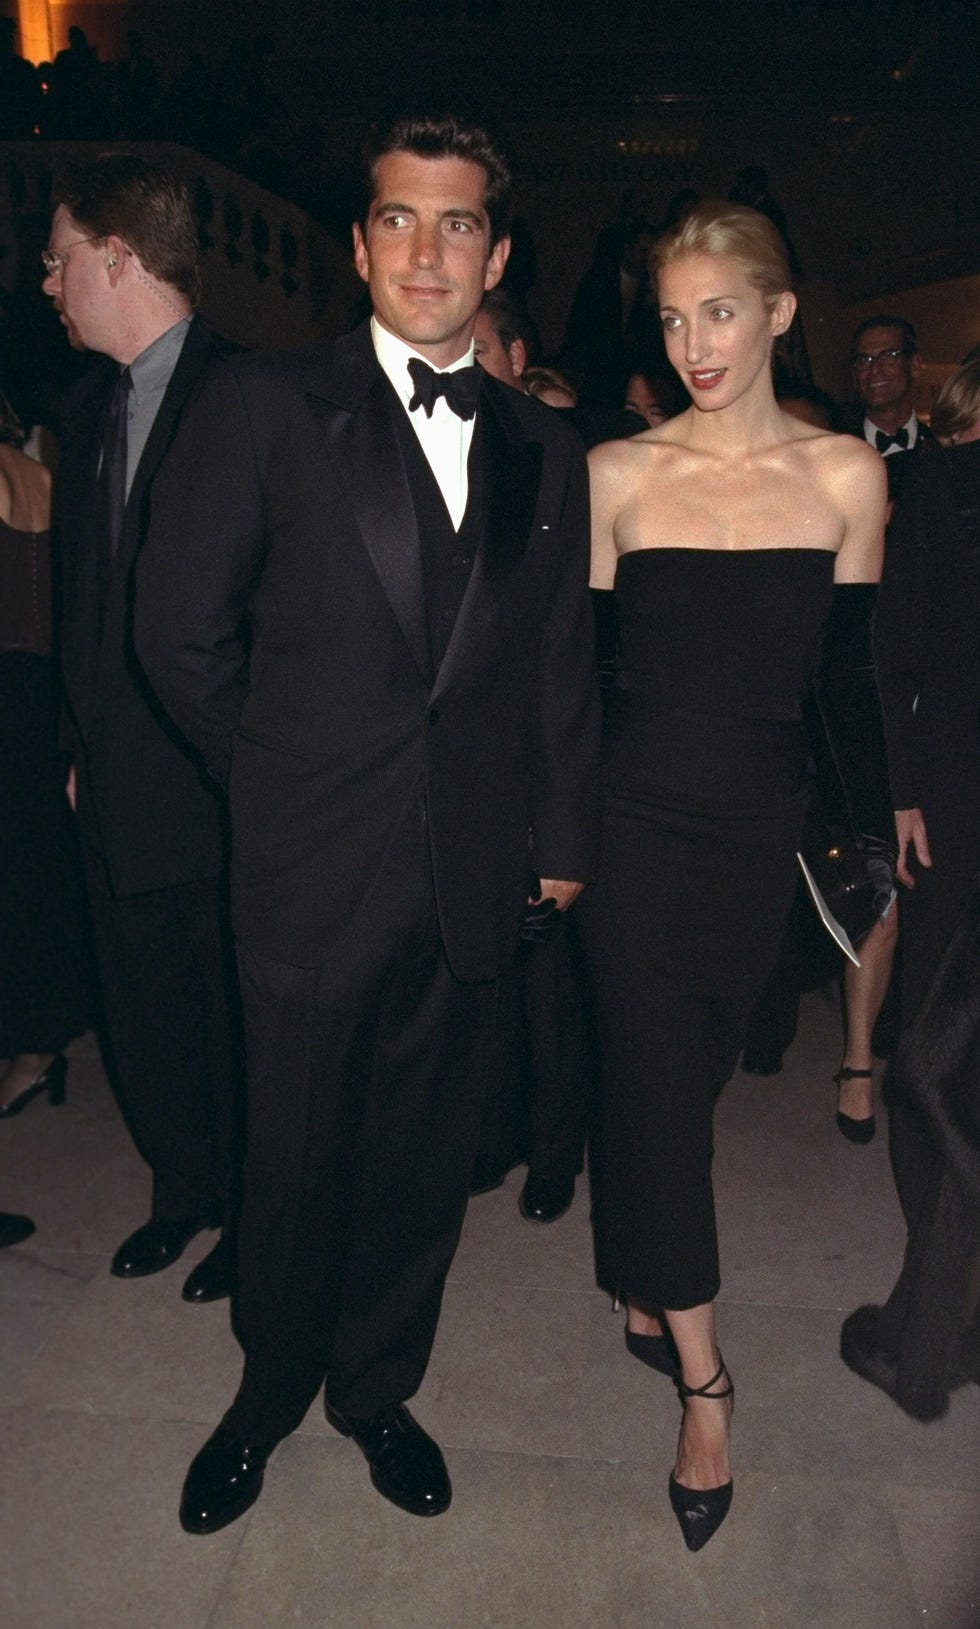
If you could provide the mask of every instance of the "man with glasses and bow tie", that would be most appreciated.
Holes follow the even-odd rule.
[[[896,498],[908,462],[900,455],[918,450],[928,437],[928,430],[919,420],[915,411],[915,390],[921,367],[915,328],[904,318],[883,314],[870,317],[859,325],[851,340],[851,366],[856,392],[864,411],[861,433],[886,459],[890,499]]]
[[[187,400],[216,356],[230,349],[194,313],[199,290],[197,230],[186,187],[174,175],[131,154],[102,155],[71,170],[57,188],[43,283],[74,348],[100,354],[63,403],[54,525],[62,569],[61,666],[76,808],[114,1081],[130,1131],[152,1174],[151,1216],[117,1248],[110,1271],[120,1278],[144,1277],[168,1267],[202,1229],[221,1226],[221,1236],[184,1284],[183,1298],[197,1303],[229,1296],[234,1283],[233,1194],[237,1186],[236,1123],[243,1071],[238,1000],[226,901],[225,820],[220,799],[198,759],[164,714],[136,660],[132,635],[133,575],[154,483]]]
[[[374,127],[364,143],[364,204],[353,230],[355,266],[371,292],[372,320],[332,345],[220,365],[183,423],[159,486],[136,585],[137,648],[163,702],[229,793],[232,833],[232,905],[248,1040],[248,1127],[237,1322],[246,1360],[237,1397],[188,1470],[180,1508],[186,1531],[208,1534],[234,1520],[259,1497],[267,1458],[322,1389],[328,1422],[362,1449],[381,1495],[420,1517],[446,1510],[452,1493],[442,1453],[405,1406],[422,1382],[466,1205],[479,1134],[498,978],[515,956],[521,935],[570,905],[594,871],[596,832],[597,713],[588,566],[587,482],[581,444],[556,415],[475,367],[471,333],[483,293],[499,281],[507,258],[511,174],[502,150],[484,125],[450,116],[404,116]]]

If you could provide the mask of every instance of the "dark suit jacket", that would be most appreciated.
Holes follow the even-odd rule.
[[[930,429],[919,419],[915,445],[904,451],[893,451],[884,457],[888,486],[888,497],[892,500],[898,499],[905,481],[921,454],[932,441]],[[863,407],[858,404],[845,416],[844,431],[864,441],[864,425],[865,413]]]
[[[415,511],[391,415],[402,409],[378,365],[366,325],[331,347],[231,360],[214,371],[184,423],[155,496],[150,532],[137,574],[136,645],[161,699],[229,792],[233,834],[232,897],[236,935],[258,953],[302,967],[322,963],[358,911],[398,826],[425,802],[440,927],[451,967],[465,981],[494,977],[516,941],[531,868],[546,876],[588,881],[595,864],[597,723],[591,611],[587,591],[587,483],[581,443],[550,410],[487,377],[481,401],[488,521],[447,653],[435,677],[429,672],[420,547]]]
[[[922,808],[934,867],[919,874],[916,888],[903,903],[903,1021],[911,1020],[980,868],[980,659],[976,632],[980,621],[980,442],[944,449],[933,441],[913,463],[890,527],[877,612],[875,646],[888,743],[891,788],[896,809]]]
[[[62,582],[59,650],[67,713],[63,742],[76,766],[78,819],[83,838],[104,855],[116,895],[124,896],[218,875],[223,861],[222,813],[212,782],[156,700],[136,659],[132,639],[133,568],[147,525],[152,484],[174,436],[184,402],[215,356],[229,348],[195,317],[159,409],[131,486],[119,549],[110,571],[104,607],[100,606],[96,490],[104,410],[118,371],[107,358],[86,374],[65,400],[56,496],[55,527]]]
[[[641,279],[625,326],[619,256],[595,263],[584,275],[578,287],[568,317],[560,357],[586,405],[601,403],[621,408],[629,375],[634,369],[671,374],[664,349],[658,309],[652,299],[648,279]]]
[[[896,808],[921,807],[949,830],[955,851],[968,850],[961,863],[970,874],[980,856],[980,664],[977,633],[980,614],[980,442],[947,449],[932,443],[915,463],[890,527],[877,613],[875,644],[888,739],[892,790]]]

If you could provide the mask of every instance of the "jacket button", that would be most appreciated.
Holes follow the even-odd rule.
[[[440,716],[439,708],[432,707],[428,713],[428,722],[430,726],[435,726],[439,722]]]

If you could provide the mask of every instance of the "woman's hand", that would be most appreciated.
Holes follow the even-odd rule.
[[[899,845],[897,875],[900,881],[911,890],[915,885],[915,879],[907,866],[913,850],[917,861],[924,868],[931,868],[932,862],[925,822],[920,808],[895,810],[895,822]]]

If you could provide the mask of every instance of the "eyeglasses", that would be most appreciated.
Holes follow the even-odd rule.
[[[50,275],[55,275],[61,272],[67,263],[69,250],[75,246],[99,240],[99,235],[95,234],[67,243],[62,250],[55,250],[48,248],[41,252],[41,259],[46,271]]]
[[[896,362],[900,357],[913,354],[907,345],[905,346],[884,348],[874,353],[856,353],[851,357],[852,365],[855,369],[863,371],[869,368],[877,361],[886,360],[890,362]]]

